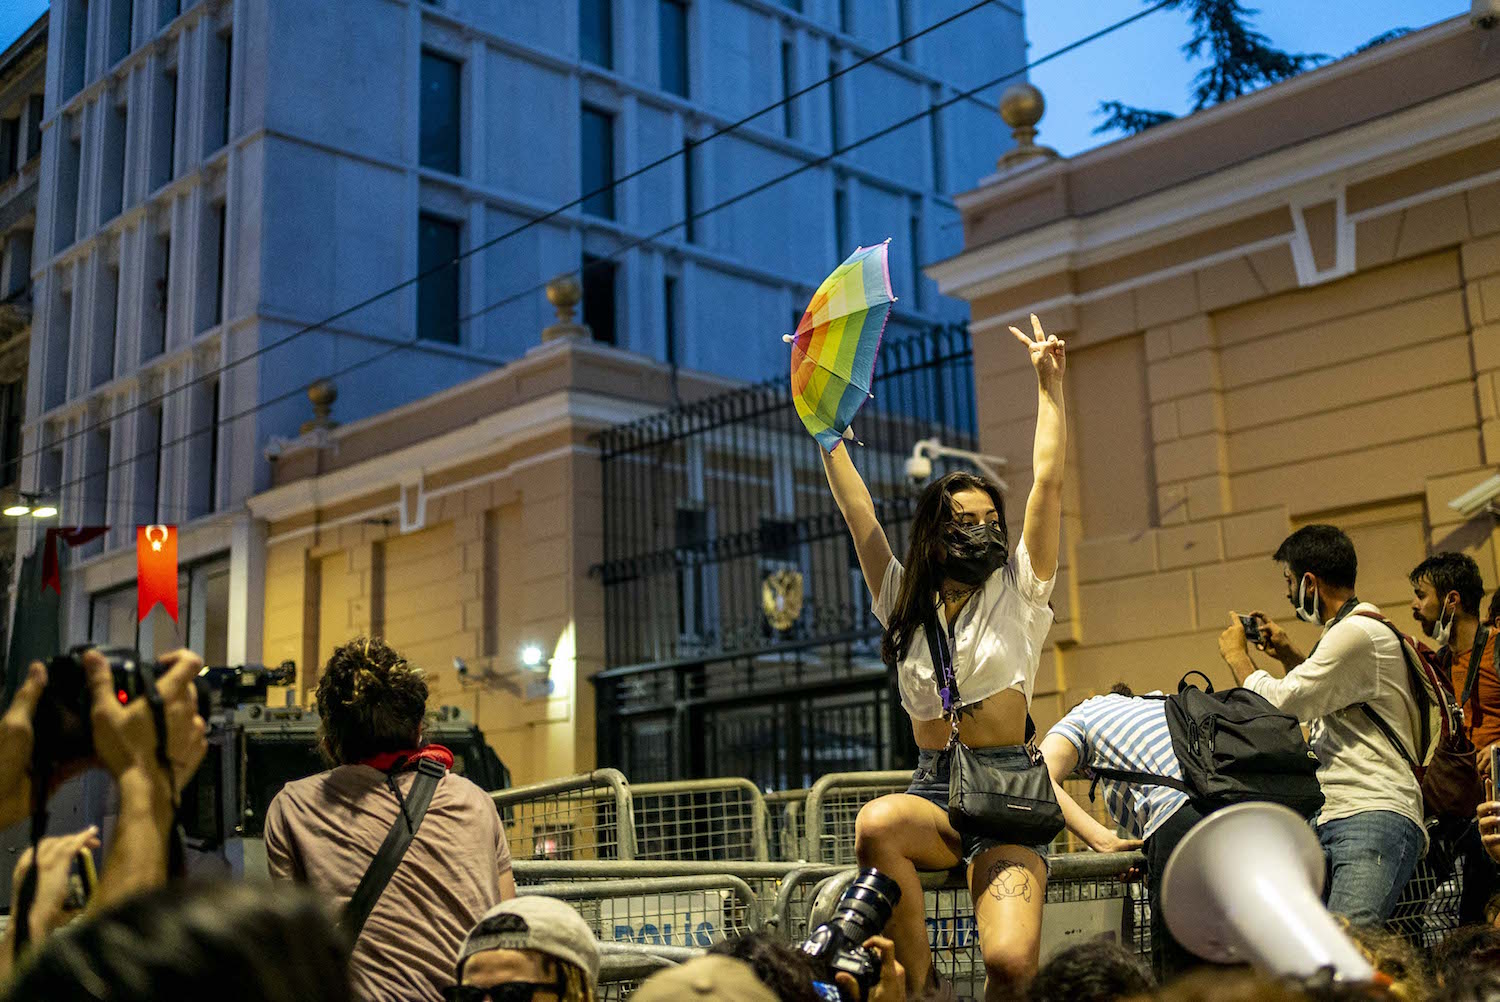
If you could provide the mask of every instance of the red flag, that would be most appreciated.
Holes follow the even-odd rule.
[[[138,526],[137,547],[138,587],[138,619],[143,621],[157,603],[161,603],[175,622],[178,618],[178,578],[177,527],[168,525]]]
[[[47,529],[44,542],[42,587],[44,591],[49,588],[60,595],[60,562],[57,546],[59,540],[71,547],[82,545],[108,532],[108,526],[84,526],[67,528],[55,527]]]

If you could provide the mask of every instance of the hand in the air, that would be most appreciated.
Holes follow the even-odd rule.
[[[1065,342],[1055,336],[1045,335],[1038,317],[1031,313],[1030,318],[1034,335],[1029,336],[1013,325],[1009,328],[1015,337],[1028,347],[1040,384],[1045,387],[1055,386],[1061,379],[1065,368]]]

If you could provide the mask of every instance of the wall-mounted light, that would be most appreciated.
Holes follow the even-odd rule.
[[[53,504],[42,502],[39,495],[20,492],[16,501],[0,511],[7,517],[18,518],[29,515],[36,518],[48,518],[57,515],[58,510]]]
[[[534,669],[540,666],[543,661],[543,653],[539,646],[533,645],[528,645],[521,651],[521,660],[523,665],[530,669]]]

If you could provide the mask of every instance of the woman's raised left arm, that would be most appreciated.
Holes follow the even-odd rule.
[[[1034,336],[1029,336],[1013,326],[1010,331],[1028,347],[1038,380],[1039,401],[1033,453],[1033,485],[1026,507],[1023,526],[1023,537],[1034,573],[1042,581],[1050,580],[1056,572],[1060,545],[1060,529],[1066,444],[1066,424],[1063,385],[1065,362],[1065,342],[1054,336],[1045,336],[1039,319],[1032,313],[1031,318]]]

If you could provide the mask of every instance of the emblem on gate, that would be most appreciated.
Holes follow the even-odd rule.
[[[802,574],[797,570],[783,569],[769,574],[764,580],[762,590],[762,608],[767,621],[772,628],[780,632],[790,629],[802,612],[804,583]]]

